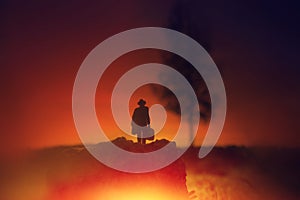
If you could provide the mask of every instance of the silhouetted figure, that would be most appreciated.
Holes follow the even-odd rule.
[[[146,140],[147,139],[143,138],[143,128],[145,131],[144,127],[150,126],[149,108],[145,106],[146,103],[147,102],[142,99],[140,99],[138,103],[139,107],[135,109],[133,114],[132,117],[132,134],[136,134],[137,136],[138,143],[145,144],[146,144]]]

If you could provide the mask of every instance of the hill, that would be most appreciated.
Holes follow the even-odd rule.
[[[98,161],[81,145],[73,146],[59,146],[32,151],[25,156],[14,161],[2,160],[0,166],[1,181],[0,186],[0,199],[16,200],[20,199],[37,200],[67,199],[89,200],[98,199],[117,200],[128,199],[132,200],[139,199],[177,199],[181,200],[188,199],[188,194],[191,199],[232,199],[236,200],[249,199],[300,199],[300,193],[300,150],[296,149],[265,147],[215,147],[211,153],[202,160],[197,157],[199,149],[192,147],[179,159],[170,165],[160,170],[148,173],[136,174],[122,172],[109,168]],[[112,142],[118,146],[126,150],[134,152],[147,152],[159,149],[170,142],[166,140],[159,140],[145,146],[134,143],[123,138],[118,138]],[[91,145],[91,148],[101,148],[105,143]]]

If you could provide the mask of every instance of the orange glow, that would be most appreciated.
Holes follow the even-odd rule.
[[[84,199],[96,200],[100,200],[104,199],[109,200],[141,200],[139,199],[148,200],[171,200],[178,199],[178,195],[177,197],[176,194],[167,193],[163,188],[159,188],[154,186],[150,186],[146,188],[117,188],[112,188],[106,192],[101,194],[96,192],[87,198]]]

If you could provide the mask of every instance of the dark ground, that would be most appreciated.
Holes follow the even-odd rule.
[[[150,198],[152,194],[158,195],[164,193],[163,199],[174,199],[174,193],[177,199],[187,199],[188,192],[191,199],[292,199],[300,199],[300,149],[275,148],[271,147],[215,147],[211,153],[203,159],[198,159],[197,155],[200,148],[191,148],[178,160],[169,166],[154,172],[142,174],[132,174],[121,172],[111,169],[100,163],[89,154],[81,144],[77,146],[63,146],[31,151],[26,155],[9,161],[1,160],[1,180],[0,199],[8,199],[12,200],[23,199],[75,199],[121,199],[120,197],[111,195],[123,195],[123,199],[131,192],[137,195],[139,191],[147,194],[144,199]],[[125,148],[135,148],[137,144],[119,138],[117,143]],[[156,147],[155,143],[148,145],[147,150],[165,145],[166,141],[156,141]],[[160,198],[158,196],[152,198]]]

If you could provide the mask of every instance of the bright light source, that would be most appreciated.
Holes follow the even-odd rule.
[[[94,193],[92,198],[88,198],[94,200],[103,200],[101,199],[110,200],[161,200],[177,200],[175,199],[182,200],[188,200],[185,198],[183,198],[179,195],[175,193],[171,193],[170,191],[167,191],[162,188],[149,187],[141,189],[142,188],[119,188],[115,187],[117,188],[112,188],[111,190],[104,193]]]

